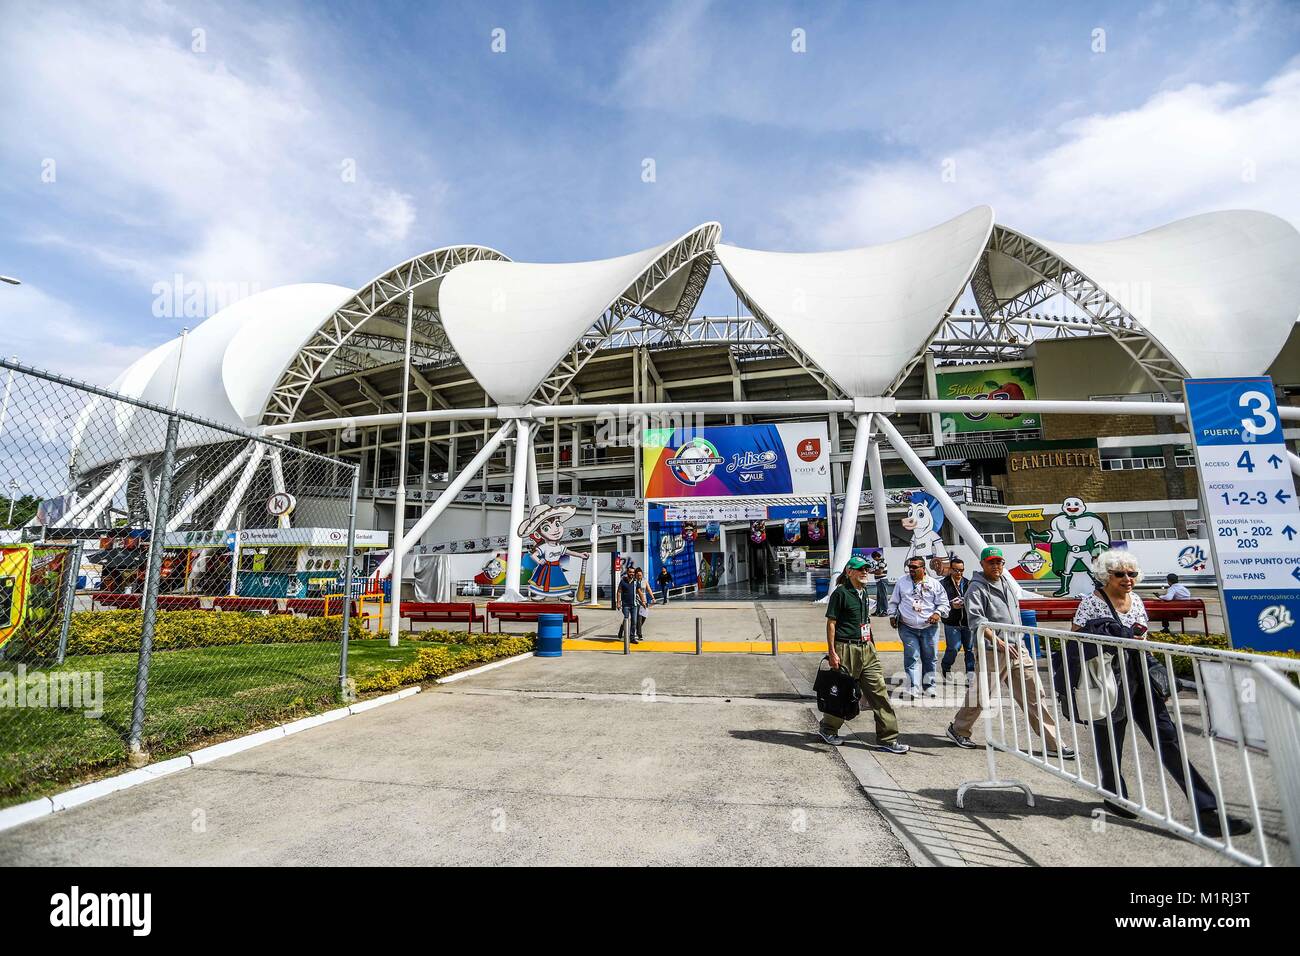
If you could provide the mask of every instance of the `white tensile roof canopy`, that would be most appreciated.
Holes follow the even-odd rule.
[[[981,205],[949,221],[913,236],[887,243],[836,252],[810,253],[775,253],[719,244],[716,254],[736,292],[808,355],[848,396],[880,396],[932,337],[965,287],[987,243],[993,224],[993,210]]]
[[[1196,215],[1134,236],[1094,243],[1042,241],[999,227],[1034,244],[1090,280],[1122,306],[1189,377],[1218,377],[1262,374],[1277,357],[1300,314],[1300,234],[1289,223],[1269,213],[1235,210]],[[989,250],[989,275],[996,297],[1004,302],[1038,285],[1045,278],[1024,263],[995,250]]]
[[[459,266],[444,279],[440,293],[440,313],[443,326],[461,361],[496,402],[509,405],[525,403],[580,338],[621,298],[630,297],[662,314],[672,314],[680,303],[693,262],[690,257],[676,266],[660,261],[695,236],[718,229],[710,222],[675,240],[625,256],[588,262],[539,264],[504,261],[480,261]],[[655,267],[673,270],[639,296],[631,292],[640,278]]]

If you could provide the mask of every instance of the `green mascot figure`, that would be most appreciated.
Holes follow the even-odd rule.
[[[1026,538],[1030,543],[1041,542],[1049,544],[1052,570],[1061,582],[1052,597],[1083,596],[1092,593],[1094,585],[1091,579],[1090,566],[1096,555],[1110,547],[1109,533],[1101,517],[1089,511],[1083,500],[1077,497],[1068,497],[1062,502],[1062,511],[1051,520],[1049,532],[1036,532],[1026,529]]]

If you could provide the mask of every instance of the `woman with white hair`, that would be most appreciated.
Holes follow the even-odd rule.
[[[1127,787],[1122,775],[1115,779],[1123,760],[1126,729],[1130,715],[1153,748],[1158,745],[1162,764],[1185,794],[1189,793],[1183,773],[1184,759],[1179,746],[1178,732],[1166,708],[1165,699],[1143,671],[1155,661],[1149,653],[1130,650],[1122,652],[1130,699],[1120,701],[1109,722],[1115,728],[1113,762],[1108,722],[1104,717],[1092,723],[1103,789],[1127,797]],[[1118,622],[1122,635],[1145,640],[1149,619],[1141,597],[1134,591],[1142,573],[1135,556],[1126,550],[1110,549],[1098,554],[1091,567],[1097,587],[1093,593],[1081,599],[1072,623],[1072,631],[1102,631],[1089,623],[1100,619]],[[1191,795],[1203,834],[1220,837],[1223,830],[1214,791],[1190,762]],[[1228,832],[1237,836],[1251,831],[1248,821],[1226,815]],[[1130,820],[1137,815],[1109,799],[1104,802],[1108,811]],[[1123,678],[1117,673],[1116,682],[1123,694]],[[1150,719],[1152,712],[1155,718],[1154,740]]]

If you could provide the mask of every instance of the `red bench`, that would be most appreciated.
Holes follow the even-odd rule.
[[[501,620],[510,620],[537,621],[541,614],[558,614],[564,617],[566,625],[566,637],[570,637],[570,625],[579,626],[579,618],[574,612],[573,605],[566,603],[544,603],[524,602],[516,603],[499,601],[490,603],[485,606],[488,619],[494,618],[498,619],[498,631],[501,630]]]
[[[235,612],[239,611],[247,612],[286,613],[279,610],[277,599],[271,598],[256,598],[224,596],[213,598],[213,608],[219,611]]]
[[[401,606],[401,614],[412,622],[410,630],[414,631],[414,623],[448,622],[461,621],[466,623],[468,632],[472,632],[474,622],[483,622],[484,633],[488,632],[486,618],[479,614],[476,606],[471,602],[403,602]]]
[[[1153,597],[1143,601],[1150,621],[1166,624],[1178,620],[1181,632],[1185,633],[1185,619],[1199,617],[1203,623],[1203,631],[1208,636],[1208,618],[1204,601],[1200,599],[1161,601]],[[1021,609],[1035,611],[1039,622],[1071,622],[1078,607],[1078,599],[1056,598],[1021,600]]]
[[[203,609],[201,597],[195,595],[159,595],[157,599],[157,609],[162,610],[185,611],[199,610]]]
[[[99,605],[113,609],[140,610],[142,605],[142,595],[136,594],[128,594],[109,592],[98,592],[92,595],[92,609]]]

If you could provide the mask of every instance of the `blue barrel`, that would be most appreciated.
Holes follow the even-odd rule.
[[[829,577],[817,576],[813,578],[815,597],[819,600],[826,597],[829,592],[830,581]]]
[[[1042,653],[1036,635],[1026,633],[1022,635],[1024,643],[1034,657],[1041,657]],[[1037,611],[1021,609],[1020,613],[1022,626],[1031,627],[1038,627]]]
[[[541,614],[538,618],[538,639],[536,657],[560,657],[562,653],[562,645],[564,633],[564,615],[558,614]]]

